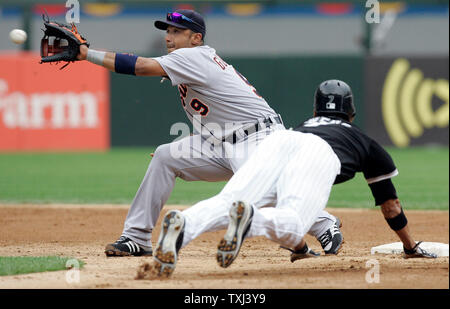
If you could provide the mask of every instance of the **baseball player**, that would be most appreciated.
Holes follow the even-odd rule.
[[[381,210],[388,224],[395,232],[403,243],[405,258],[417,257],[432,258],[436,256],[425,251],[413,239],[409,231],[406,218],[391,178],[399,174],[389,154],[375,141],[366,135],[352,123],[355,116],[355,109],[351,88],[345,83],[338,80],[329,80],[320,84],[315,94],[314,107],[314,118],[308,120],[293,130],[276,131],[263,140],[248,160],[234,175],[218,195],[210,199],[201,202],[182,212],[175,210],[168,212],[163,220],[152,269],[158,275],[169,276],[173,271],[176,264],[179,250],[202,233],[228,228],[218,246],[217,259],[220,266],[227,267],[235,260],[245,237],[263,236],[292,250],[291,261],[305,257],[305,253],[310,251],[303,238],[326,206],[333,184],[338,184],[353,178],[356,172],[362,172],[367,181],[377,205],[381,205]],[[275,195],[277,200],[275,207],[259,207],[258,201]]]
[[[106,256],[139,256],[152,254],[151,235],[160,213],[174,186],[176,177],[189,181],[221,181],[230,179],[233,174],[246,160],[257,144],[273,131],[284,130],[282,119],[267,103],[242,74],[219,57],[214,49],[204,44],[206,30],[203,17],[193,10],[178,10],[167,14],[165,21],[155,21],[155,27],[166,31],[165,38],[168,54],[158,58],[146,58],[133,55],[98,51],[81,44],[78,59],[84,59],[118,73],[142,76],[160,76],[170,80],[173,86],[177,86],[181,97],[181,104],[194,128],[195,134],[158,147],[128,212],[121,237],[115,242],[106,246],[105,250]],[[339,250],[342,240],[337,219],[323,210],[310,232],[320,241],[326,253],[335,254]],[[259,201],[263,204],[270,203],[269,199]]]

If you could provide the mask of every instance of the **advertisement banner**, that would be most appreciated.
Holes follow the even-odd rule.
[[[19,54],[0,54],[0,151],[77,150],[104,150],[110,148],[109,115],[109,74],[107,70],[101,67],[84,62],[71,63],[66,68],[59,70],[66,63],[52,64],[39,64],[40,56],[33,53],[21,53]]]
[[[399,147],[403,147],[419,145],[449,145],[449,57],[432,57],[392,58],[370,57],[366,59],[365,76],[365,127],[368,134],[372,136],[383,145],[393,145]]]

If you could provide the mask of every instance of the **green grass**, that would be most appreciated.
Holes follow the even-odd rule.
[[[389,148],[387,150],[391,155],[399,171],[399,175],[392,179],[397,191],[398,196],[403,206],[407,209],[444,209],[448,210],[449,206],[449,149],[441,147],[422,147],[405,149]],[[334,186],[330,199],[329,204],[335,207],[347,207],[360,208],[373,207],[374,203],[372,195],[366,181],[360,172],[355,178],[345,183]]]
[[[151,158],[150,154],[155,148],[115,148],[108,152],[86,153],[8,153],[0,154],[0,202],[5,203],[107,203],[130,204],[146,171]],[[448,209],[449,201],[449,147],[420,147],[404,149],[388,148],[399,170],[399,175],[393,179],[403,206],[408,209]],[[329,207],[373,207],[373,198],[364,178],[359,174],[355,179],[334,187],[328,203]],[[188,182],[178,179],[167,204],[191,204],[219,193],[226,183]]]
[[[21,274],[41,272],[52,271],[65,270],[71,267],[76,267],[83,268],[84,262],[67,257],[48,256],[36,257],[26,257],[22,256],[20,257],[0,257],[0,276],[16,275]],[[67,262],[70,260],[69,264]]]
[[[127,204],[131,202],[144,176],[151,158],[150,154],[155,148],[118,148],[104,153],[28,153],[0,154],[0,202],[15,203],[108,203]],[[179,179],[168,203],[177,204],[184,204],[207,198],[219,192],[225,183],[212,183],[188,182]]]

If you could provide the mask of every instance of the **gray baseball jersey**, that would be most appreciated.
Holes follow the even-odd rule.
[[[233,66],[228,64],[217,55],[215,49],[208,46],[198,46],[198,47],[178,49],[165,56],[153,58],[158,61],[167,74],[173,85],[178,87],[180,93],[182,105],[196,132],[206,132],[220,139],[243,125],[254,123],[256,119],[277,115],[264,98],[260,96],[252,85]],[[199,131],[200,126],[205,131]]]
[[[250,127],[266,118],[278,116],[250,83],[234,68],[219,57],[214,49],[208,46],[201,46],[189,48],[180,48],[162,57],[152,58],[159,62],[174,86],[178,86],[183,107],[194,128],[194,134],[158,147],[129,210],[122,235],[130,238],[142,246],[151,247],[152,230],[160,214],[161,209],[168,199],[175,185],[175,178],[178,177],[187,181],[221,181],[230,179],[233,174],[243,164],[259,142],[274,131],[286,129],[282,124],[277,123],[248,135],[243,134]],[[328,227],[333,218],[330,214],[323,212],[322,217],[311,230],[317,238]],[[237,141],[233,144],[226,139],[222,142],[223,138],[229,136],[233,131],[237,132]],[[272,203],[277,198],[275,193],[265,199],[261,204]],[[205,138],[214,143],[218,142],[217,147],[203,147]],[[173,149],[177,150],[177,156],[173,155]]]

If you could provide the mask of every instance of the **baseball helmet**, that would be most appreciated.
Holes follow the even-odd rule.
[[[314,109],[317,116],[337,116],[348,120],[356,115],[355,107],[353,101],[353,96],[351,88],[344,82],[339,80],[328,80],[321,83],[315,92],[314,101]]]

